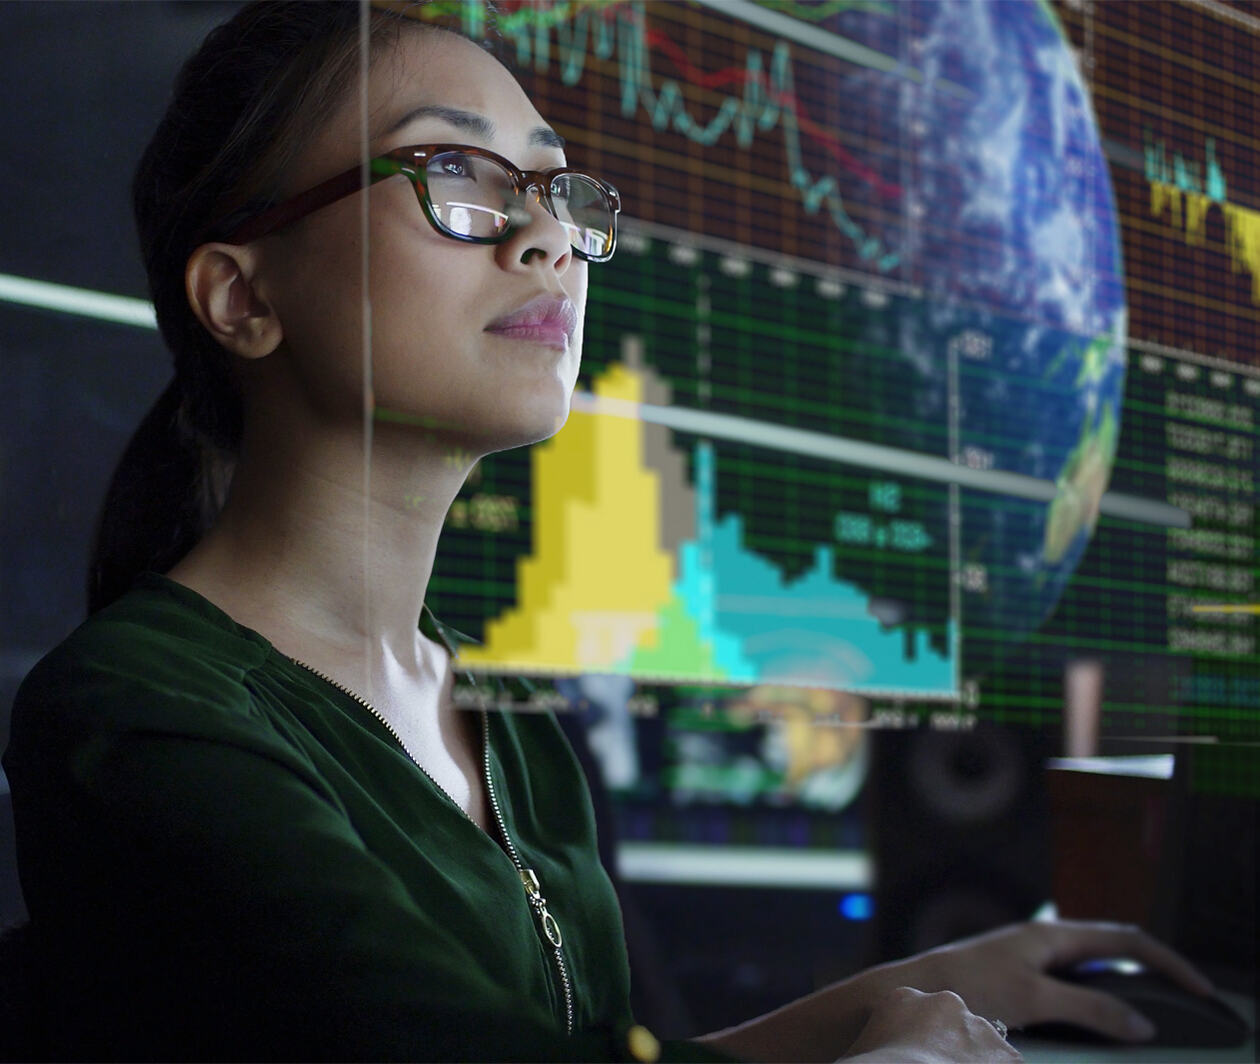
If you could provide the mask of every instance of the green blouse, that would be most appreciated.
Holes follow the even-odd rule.
[[[87,621],[35,667],[18,692],[4,764],[12,789],[21,879],[49,981],[55,1053],[69,1057],[340,1059],[597,1059],[637,1052],[642,1031],[630,1040],[629,970],[616,896],[598,861],[589,795],[572,751],[549,714],[489,715],[489,770],[507,833],[537,880],[563,935],[561,967],[511,858],[421,771],[369,709],[291,660],[187,587],[147,573],[128,594]],[[568,1037],[562,967],[571,984],[574,1034]]]

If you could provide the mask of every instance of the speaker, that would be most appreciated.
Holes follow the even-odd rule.
[[[867,801],[875,879],[875,962],[895,959],[1030,916],[1051,896],[1048,809],[1043,767],[1050,750],[1049,737],[1037,731],[980,724],[970,731],[894,730],[874,732]]]

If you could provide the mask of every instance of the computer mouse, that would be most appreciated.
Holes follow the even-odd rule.
[[[1109,958],[1090,960],[1052,971],[1053,976],[1085,988],[1111,994],[1123,1000],[1150,1020],[1157,1030],[1154,1038],[1142,1044],[1175,1047],[1231,1047],[1243,1044],[1251,1033],[1249,1023],[1221,998],[1196,994],[1158,972],[1130,959]],[[1066,1023],[1029,1025],[1023,1033],[1031,1037],[1063,1041],[1103,1043],[1113,1041],[1090,1030]]]

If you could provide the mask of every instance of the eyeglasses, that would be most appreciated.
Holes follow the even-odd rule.
[[[426,218],[437,232],[452,239],[475,244],[498,244],[532,220],[523,198],[534,189],[543,207],[564,226],[576,255],[589,262],[605,262],[612,257],[616,243],[616,218],[621,208],[619,193],[611,185],[581,171],[566,167],[540,171],[522,171],[500,155],[478,147],[449,144],[406,146],[369,161],[367,185],[402,174],[412,182]],[[224,242],[242,244],[269,234],[365,187],[361,167],[355,167],[241,222],[229,231]]]

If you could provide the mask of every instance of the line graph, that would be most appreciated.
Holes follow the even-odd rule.
[[[836,136],[811,118],[795,97],[780,92],[775,99],[780,105],[791,110],[800,129],[816,142],[820,144],[846,169],[867,181],[878,194],[886,198],[898,199],[902,193],[900,186],[884,180],[881,176],[850,153]],[[665,34],[656,29],[648,29],[646,41],[667,56],[689,83],[705,88],[715,88],[734,82],[746,84],[752,73],[751,69],[739,70],[728,68],[707,74],[696,70],[683,50]]]
[[[805,112],[796,94],[793,55],[787,40],[778,40],[768,57],[759,49],[747,48],[743,65],[704,73],[664,33],[650,26],[646,6],[633,2],[508,4],[498,17],[498,29],[515,49],[518,64],[546,71],[554,56],[563,85],[573,87],[581,84],[590,60],[613,61],[618,69],[620,113],[629,118],[643,111],[654,130],[678,132],[699,145],[710,146],[729,136],[742,151],[752,150],[756,136],[779,131],[790,185],[808,215],[823,212],[850,243],[862,265],[879,273],[891,272],[901,263],[901,251],[867,230],[855,217],[834,174],[813,174],[805,163],[802,137],[818,145],[844,169],[863,180],[881,201],[898,201],[903,190],[853,154],[839,137]],[[904,77],[916,74],[894,59],[851,42],[848,59]],[[469,22],[482,17],[477,5],[436,3],[420,9],[422,18],[460,16],[468,33],[476,33],[480,27]],[[688,101],[685,84],[710,89],[732,88],[707,120]],[[668,58],[682,79],[658,77],[652,66],[652,49]],[[775,10],[756,8],[771,16],[793,21]]]

